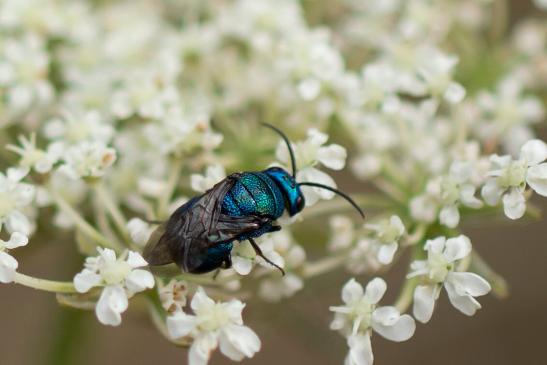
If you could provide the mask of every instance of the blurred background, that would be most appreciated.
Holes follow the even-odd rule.
[[[546,364],[545,353],[547,317],[547,227],[545,220],[514,223],[500,217],[499,221],[479,222],[464,226],[465,233],[471,237],[478,251],[508,281],[510,296],[502,301],[490,296],[479,299],[484,308],[471,320],[449,305],[444,292],[429,325],[418,325],[416,335],[407,342],[399,344],[387,341],[378,336],[372,337],[376,364]],[[147,316],[137,309],[145,303],[135,303],[120,326],[113,328],[101,326],[92,313],[60,307],[52,295],[13,285],[1,285],[0,290],[0,365],[127,364],[186,364],[186,351],[170,344],[159,335]],[[246,323],[258,333],[262,340],[263,350],[245,364],[340,364],[348,349],[344,339],[328,329],[332,316],[327,308],[340,302],[339,290],[348,277],[345,272],[314,278],[295,296],[279,304],[268,304],[257,299],[249,302],[244,312]],[[29,274],[58,280],[71,278],[80,268],[81,260],[69,236],[46,237],[51,245],[34,245],[18,250],[18,257]],[[513,23],[521,17],[530,15],[535,11],[529,1],[513,0],[510,15]],[[404,266],[400,265],[384,276],[393,289],[402,281]],[[343,191],[357,191],[357,186],[342,173],[335,177]],[[211,364],[222,364],[230,362],[216,353]],[[313,242],[308,242],[305,248],[313,254]],[[385,302],[393,300],[394,290],[389,292]],[[365,276],[356,278],[362,283],[370,279]],[[546,140],[547,134],[543,130],[542,137]]]

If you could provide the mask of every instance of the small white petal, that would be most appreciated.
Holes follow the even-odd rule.
[[[116,261],[116,253],[112,249],[106,248],[98,248],[98,251],[102,259],[106,262],[112,263]]]
[[[192,299],[191,303],[191,307],[194,312],[198,311],[202,308],[206,308],[211,306],[215,304],[214,300],[208,297],[202,287],[198,287],[198,288]]]
[[[454,288],[460,295],[467,294],[475,297],[484,295],[488,294],[491,290],[491,286],[485,279],[478,275],[474,273],[466,272],[452,272],[448,274],[447,279],[454,287]]]
[[[238,256],[233,256],[232,259],[232,266],[237,273],[241,275],[247,275],[251,272],[253,265],[253,264],[252,260],[244,257]]]
[[[456,237],[450,238],[446,241],[445,245],[444,254],[445,259],[449,262],[453,262],[464,258],[468,256],[471,252],[472,247],[469,238],[463,235],[461,235]]]
[[[13,167],[12,168],[8,168],[7,173],[7,178],[13,182],[18,182],[20,181],[29,173],[30,169],[25,167],[21,167],[17,168]]]
[[[444,95],[445,100],[449,102],[450,103],[455,104],[459,103],[465,98],[466,92],[465,88],[460,84],[455,82],[451,82],[445,92]]]
[[[456,205],[448,205],[450,206],[442,207],[444,208],[440,211],[439,218],[440,222],[446,226],[450,228],[453,228],[457,226],[460,220],[460,216],[458,208]]]
[[[317,160],[325,166],[333,170],[340,170],[344,168],[347,156],[346,148],[336,144],[331,144],[331,145],[324,147],[319,148],[317,152]]]
[[[134,242],[141,246],[145,245],[149,239],[151,234],[151,230],[148,224],[142,220],[138,218],[131,218],[127,224],[127,229],[133,241]]]
[[[445,245],[446,241],[446,237],[441,236],[433,239],[427,240],[425,244],[424,249],[429,252],[435,254],[440,254],[443,252]]]
[[[220,348],[223,353],[231,359],[235,361],[240,361],[244,356],[249,358],[253,357],[255,353],[259,351],[261,347],[261,341],[254,331],[252,331],[249,327],[238,325],[229,325],[224,327],[223,332],[224,336],[220,336]],[[240,356],[236,356],[238,352]]]
[[[378,261],[384,265],[387,265],[391,263],[399,245],[395,242],[393,242],[389,244],[382,244],[379,249],[377,259],[378,257]]]
[[[18,232],[15,232],[11,234],[10,239],[6,242],[4,243],[6,248],[11,249],[17,248],[19,247],[26,246],[28,243],[28,237],[25,235]]]
[[[134,293],[142,291],[146,289],[153,288],[155,283],[153,275],[149,272],[145,270],[140,269],[136,269],[131,272],[126,278],[126,286],[128,290]]]
[[[336,184],[330,176],[323,172],[313,167],[309,167],[298,171],[297,176],[297,181],[302,181],[319,183],[331,187],[336,188]],[[302,192],[304,193],[306,202],[306,206],[310,206],[316,203],[319,198],[324,199],[332,199],[335,194],[329,190],[314,187],[302,186]]]
[[[99,285],[102,279],[100,275],[88,269],[84,269],[81,273],[79,273],[74,277],[73,281],[75,288],[79,293],[83,293],[88,292],[92,288]]]
[[[415,318],[419,321],[423,323],[427,323],[431,319],[438,294],[438,290],[437,285],[420,285],[415,288],[414,294],[413,313]]]
[[[413,318],[406,314],[401,316],[399,311],[394,307],[380,307],[373,312],[372,321],[372,326],[374,330],[385,338],[392,341],[400,342],[408,340],[414,334],[416,326]]]
[[[363,287],[353,278],[346,283],[342,289],[342,300],[347,304],[354,303],[361,299],[364,294]]]
[[[487,204],[493,206],[497,205],[501,196],[503,191],[498,185],[495,179],[489,179],[486,183],[481,190],[481,194]]]
[[[373,365],[373,355],[371,345],[370,336],[368,332],[363,335],[353,335],[348,338],[348,345],[350,349],[345,362],[345,365]]]
[[[520,158],[525,159],[529,166],[533,166],[539,164],[547,159],[547,145],[542,141],[538,139],[534,139],[527,142],[522,146],[521,151]]]
[[[246,304],[238,300],[234,299],[226,303],[223,303],[226,311],[227,312],[231,322],[235,324],[241,325],[243,324],[242,315],[242,311],[246,305]]]
[[[128,300],[124,290],[121,286],[106,286],[103,290],[95,309],[96,315],[100,322],[105,325],[118,326],[121,322],[121,314],[128,308]]]
[[[131,250],[128,254],[127,261],[130,267],[135,268],[147,266],[148,264],[144,258],[139,253],[132,251]]]
[[[11,283],[14,278],[18,264],[17,260],[7,253],[0,251],[0,282],[5,283]]]
[[[172,339],[178,339],[187,336],[195,328],[197,324],[196,317],[192,315],[189,315],[183,312],[177,312],[173,315],[168,317],[166,321],[168,333]]]
[[[509,218],[515,220],[520,218],[524,215],[526,208],[526,201],[524,195],[516,189],[511,189],[510,192],[503,195],[503,204],[505,215]]]
[[[215,349],[218,345],[218,341],[216,336],[209,332],[195,338],[194,342],[191,347],[189,353],[189,365],[206,365],[210,357],[211,351]]]
[[[474,186],[470,184],[466,185],[463,185],[460,189],[460,200],[465,206],[476,209],[481,208],[483,205],[482,201],[481,201],[475,197],[475,192],[476,190]]]
[[[474,315],[477,310],[481,308],[481,304],[470,295],[460,295],[454,285],[448,281],[445,284],[445,288],[449,297],[449,299],[452,305],[461,312],[469,316]]]
[[[547,197],[547,163],[542,163],[535,166],[530,167],[527,171],[526,181],[531,188],[537,193],[542,196]]]
[[[367,285],[365,291],[365,297],[368,303],[375,304],[379,302],[384,295],[387,289],[387,284],[383,279],[379,278],[373,278]]]
[[[18,211],[12,211],[8,216],[6,220],[6,228],[10,233],[19,232],[23,234],[28,236],[31,232],[31,226],[30,222],[26,216],[22,213]]]

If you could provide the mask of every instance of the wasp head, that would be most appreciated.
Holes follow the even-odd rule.
[[[272,167],[264,171],[267,175],[273,179],[282,192],[285,199],[287,209],[290,216],[293,216],[300,212],[305,206],[305,201],[304,196],[299,186],[296,182],[294,177],[284,169],[277,167]]]

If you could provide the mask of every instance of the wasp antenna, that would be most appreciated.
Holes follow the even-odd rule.
[[[297,184],[300,186],[309,186],[316,187],[331,191],[332,192],[337,194],[342,197],[350,203],[359,213],[362,217],[364,219],[366,218],[365,217],[364,213],[354,200],[352,199],[346,194],[334,188],[322,184],[311,182],[301,182]]]
[[[288,138],[282,131],[270,124],[266,123],[260,123],[265,127],[269,128],[279,134],[286,144],[289,151],[291,161],[292,171],[292,176],[295,177],[296,173],[296,165],[294,153],[291,146],[290,142]]]

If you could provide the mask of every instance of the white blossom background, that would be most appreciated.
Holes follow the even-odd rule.
[[[481,298],[483,309],[470,319],[452,308],[445,295],[441,295],[434,316],[427,326],[419,326],[419,334],[402,343],[393,343],[378,336],[374,338],[375,364],[545,364],[545,332],[547,320],[547,225],[542,221],[511,221],[501,218],[463,225],[463,232],[482,244],[474,246],[496,271],[504,274],[511,294],[503,301],[489,295]],[[186,353],[159,336],[146,315],[136,309],[125,314],[123,325],[111,328],[98,325],[93,313],[60,307],[53,296],[14,285],[0,286],[0,352],[2,365],[125,364],[182,364],[186,362]],[[302,364],[327,365],[340,363],[347,352],[346,341],[340,336],[334,335],[328,328],[333,316],[326,308],[340,301],[340,289],[349,277],[342,272],[319,277],[308,282],[302,291],[278,304],[269,304],[257,299],[250,299],[245,310],[245,323],[255,330],[262,340],[263,348],[254,358],[246,360],[245,364]],[[81,258],[71,240],[71,234],[57,234],[43,239],[56,243],[52,245],[30,245],[17,250],[18,260],[25,263],[25,272],[36,277],[61,278],[71,277],[81,269]],[[510,10],[511,22],[537,12],[527,0],[513,0]],[[332,174],[341,189],[350,192],[358,190],[357,182],[343,172]],[[397,266],[384,276],[390,287],[400,286],[406,272],[404,267]],[[225,364],[229,361],[215,353],[210,364]],[[323,232],[313,232],[324,241],[329,237],[326,223]],[[540,208],[547,209],[545,200],[533,198]],[[397,291],[388,291],[386,301],[393,301]],[[547,131],[540,127],[538,137],[547,140]],[[305,246],[309,256],[314,256],[313,243]],[[372,277],[363,275],[357,278],[364,284]]]

